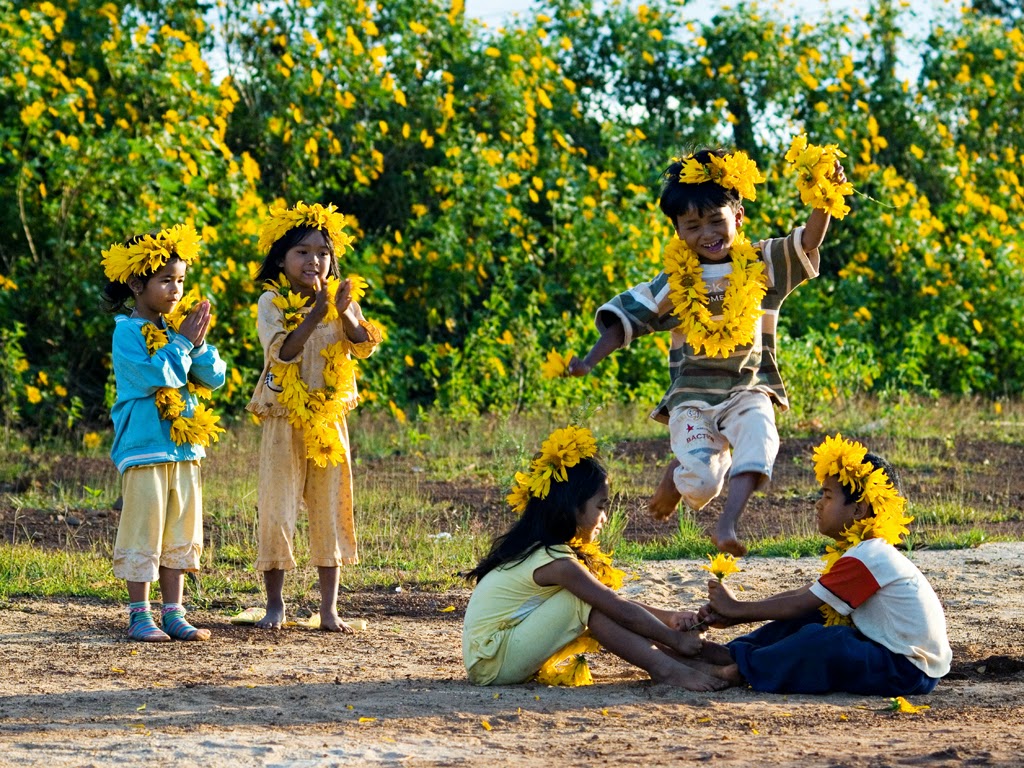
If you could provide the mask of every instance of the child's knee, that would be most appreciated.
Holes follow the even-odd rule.
[[[687,507],[695,511],[700,510],[721,493],[724,482],[724,476],[718,477],[713,474],[696,472],[680,464],[673,473],[673,479],[675,486]]]

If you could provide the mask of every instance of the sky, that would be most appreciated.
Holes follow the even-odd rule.
[[[529,11],[533,4],[533,0],[465,0],[466,14],[478,18],[492,26],[500,25],[511,14]],[[870,0],[797,0],[787,0],[786,7],[808,20],[812,20],[823,12],[826,7],[835,10],[848,9],[866,11],[870,5]],[[725,0],[699,0],[691,3],[688,9],[696,20],[709,20],[721,6],[739,4]],[[907,0],[924,26],[934,16],[936,7],[949,5],[948,0]],[[770,7],[773,3],[769,0],[761,4]]]

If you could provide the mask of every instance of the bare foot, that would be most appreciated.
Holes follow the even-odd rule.
[[[285,621],[285,603],[276,601],[268,601],[266,613],[264,617],[256,622],[254,626],[260,629],[281,629]]]
[[[321,611],[321,619],[319,629],[323,631],[347,634],[354,634],[354,629],[349,625],[341,620],[336,613],[327,612]]]
[[[725,681],[730,685],[740,685],[746,683],[737,664],[731,664],[718,667],[711,674],[720,679]]]
[[[675,468],[679,466],[678,459],[672,459],[665,471],[654,494],[648,502],[648,510],[653,518],[660,521],[665,520],[673,514],[682,498],[675,485],[673,476]]]
[[[717,666],[731,665],[735,664],[727,647],[721,644],[707,641],[703,641],[702,647],[698,657],[703,660]]]
[[[672,666],[662,674],[651,674],[652,679],[657,683],[662,683],[694,691],[717,691],[728,687],[730,683],[721,677],[710,675],[678,662],[673,662]]]
[[[718,550],[732,555],[736,557],[740,557],[747,554],[747,547],[740,542],[733,526],[724,524],[720,519],[718,525],[712,537],[712,541]]]

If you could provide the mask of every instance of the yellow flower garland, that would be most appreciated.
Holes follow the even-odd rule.
[[[708,357],[727,357],[739,346],[746,346],[753,343],[758,320],[764,313],[760,306],[767,290],[763,263],[757,251],[743,234],[738,231],[730,252],[732,269],[723,301],[721,319],[714,320],[708,307],[707,289],[697,254],[680,238],[674,237],[664,251],[664,270],[668,276],[673,313],[680,321],[680,330],[686,337],[687,342],[698,355],[703,347]]]
[[[806,135],[797,135],[793,140],[784,158],[793,166],[797,174],[797,185],[803,203],[817,209],[824,211],[837,219],[842,219],[851,209],[845,202],[845,196],[854,193],[852,183],[846,181],[838,185],[833,179],[835,164],[839,159],[847,156],[834,144],[821,146],[809,144]]]
[[[185,410],[185,401],[179,390],[172,387],[160,387],[154,396],[158,413],[162,419],[170,422],[170,437],[177,445],[192,444],[206,447],[219,440],[219,434],[226,431],[219,425],[219,415],[198,401],[191,417],[182,416]],[[152,323],[147,322],[142,327],[141,331],[146,343],[147,351],[151,356],[170,342],[166,329],[161,328]],[[177,332],[178,327],[189,311],[180,309],[185,302],[184,298],[175,312],[164,316],[165,323]],[[190,392],[200,399],[207,398],[212,394],[209,389],[189,381],[187,386]]]
[[[549,492],[552,479],[562,481],[567,479],[566,469],[575,466],[581,459],[593,457],[597,452],[596,440],[588,429],[571,426],[556,430],[543,442],[539,455],[531,461],[530,469],[528,473],[516,472],[513,488],[507,499],[517,513],[524,512],[530,497],[545,498]]]
[[[281,205],[271,207],[268,218],[261,228],[258,243],[259,252],[268,253],[273,244],[293,228],[300,226],[309,226],[325,232],[337,254],[351,245],[355,238],[342,231],[347,224],[346,216],[338,211],[335,205],[331,204],[324,206],[317,204],[308,205],[300,201],[292,208]]]
[[[151,274],[166,264],[172,256],[176,256],[190,266],[198,259],[198,250],[200,239],[195,229],[188,224],[179,224],[167,229],[162,230],[155,235],[146,234],[130,245],[114,244],[109,249],[102,251],[102,263],[106,277],[113,282],[127,282],[131,277]]]
[[[757,167],[756,162],[743,151],[737,151],[720,157],[710,152],[708,164],[703,164],[693,155],[683,158],[676,158],[682,165],[679,175],[679,182],[686,184],[698,184],[708,182],[713,182],[726,189],[734,189],[742,199],[756,200],[755,184],[763,183],[766,179]]]
[[[835,437],[828,437],[815,449],[813,454],[815,474],[819,483],[829,476],[837,477],[841,484],[859,494],[856,498],[857,502],[866,501],[873,512],[869,517],[855,521],[842,532],[843,540],[827,547],[823,559],[825,563],[822,574],[828,573],[841,556],[852,547],[868,538],[880,538],[895,546],[909,530],[906,526],[915,518],[905,515],[906,499],[897,491],[884,469],[875,467],[863,459],[868,451],[861,443],[845,439],[838,432]],[[850,619],[841,615],[830,606],[824,605],[821,610],[826,619],[826,626],[851,623]]]
[[[298,361],[273,364],[270,368],[276,382],[282,389],[277,399],[289,412],[289,423],[304,430],[307,454],[318,466],[337,465],[346,458],[345,448],[336,424],[354,408],[356,363],[348,357],[346,341],[337,341],[320,352],[327,362],[323,372],[325,387],[311,390],[301,378]],[[284,329],[288,334],[300,325],[305,314],[302,310],[309,305],[310,300],[292,289],[283,273],[278,281],[268,281],[265,287],[277,294],[272,301],[284,313]],[[328,278],[326,287],[328,295],[326,320],[331,321],[339,318],[335,299],[340,283],[336,278]],[[367,284],[360,276],[351,275],[352,300],[357,301],[364,295]]]

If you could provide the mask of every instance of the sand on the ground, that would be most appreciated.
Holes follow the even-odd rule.
[[[214,631],[209,643],[142,644],[126,641],[124,607],[78,601],[16,599],[0,606],[0,766],[201,765],[205,766],[438,765],[555,765],[888,766],[1024,765],[1024,543],[995,543],[968,550],[915,552],[913,556],[944,602],[955,657],[953,673],[929,696],[911,697],[912,703],[931,707],[916,714],[894,714],[884,698],[837,694],[824,696],[759,694],[743,687],[716,693],[695,693],[651,685],[645,674],[604,652],[590,657],[595,686],[555,689],[537,684],[484,688],[467,684],[460,655],[461,617],[468,590],[436,594],[393,593],[382,597],[376,610],[364,610],[367,630],[342,636],[295,628],[272,633],[229,624],[228,613],[194,611],[189,617]],[[623,591],[652,605],[693,609],[703,601],[707,574],[696,560],[644,563]],[[753,598],[810,581],[820,569],[819,559],[746,558],[729,583]],[[727,639],[737,631],[710,631],[711,639]]]

